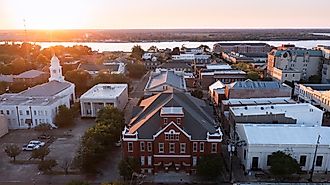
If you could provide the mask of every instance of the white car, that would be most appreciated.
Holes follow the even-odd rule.
[[[29,144],[25,144],[24,146],[23,144],[22,150],[25,151],[30,151],[35,150],[40,148],[40,146],[39,145]]]
[[[30,144],[35,145],[41,147],[43,147],[45,144],[45,142],[42,142],[37,140],[33,140],[29,142],[29,146]]]

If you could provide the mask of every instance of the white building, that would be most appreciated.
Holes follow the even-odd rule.
[[[295,84],[294,95],[297,96],[299,102],[307,102],[312,104],[318,106],[322,107],[324,111],[330,112],[330,84]]]
[[[5,117],[4,115],[0,115],[0,138],[6,134],[8,133],[8,121]]]
[[[293,126],[271,125],[238,124],[236,127],[239,139],[243,144],[242,146],[237,148],[237,153],[246,171],[261,169],[267,171],[270,167],[268,161],[269,156],[274,152],[281,151],[291,155],[300,165],[303,171],[310,171],[312,167],[315,149],[318,137],[320,134],[320,143],[317,151],[315,165],[315,172],[327,172],[330,168],[330,127],[315,127]]]
[[[312,105],[308,103],[302,103],[298,104],[284,104],[262,105],[248,106],[234,107],[230,107],[230,120],[237,123],[244,123],[248,122],[253,123],[271,123],[274,121],[279,124],[284,123],[300,125],[305,126],[321,126],[323,118],[323,111]]]
[[[100,84],[96,85],[85,93],[80,97],[81,111],[81,116],[84,117],[96,117],[98,111],[106,106],[113,106],[119,109],[119,110],[123,110],[126,105],[128,101],[128,85],[126,84]]]
[[[172,55],[172,60],[189,60],[194,61],[195,59],[195,55],[193,54],[182,54],[178,55]]]
[[[6,94],[0,95],[0,114],[4,115],[8,121],[10,129],[18,129],[31,128],[36,126],[42,123],[48,123],[55,127],[55,117],[58,111],[58,106],[64,105],[69,108],[75,99],[75,85],[71,83],[64,80],[62,73],[62,69],[56,56],[53,56],[51,60],[50,75],[49,82],[28,89],[19,93],[11,94]]]

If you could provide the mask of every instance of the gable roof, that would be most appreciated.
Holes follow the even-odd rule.
[[[26,71],[14,77],[15,78],[23,78],[27,79],[31,78],[35,78],[41,75],[45,74],[45,72],[36,70],[28,70],[30,71]]]
[[[80,64],[78,68],[81,69],[88,71],[96,71],[105,70],[114,71],[118,71],[119,65],[120,64],[106,64],[108,65],[102,64],[97,64],[87,63],[84,63]]]
[[[158,70],[160,71],[152,72],[152,73],[147,84],[146,85],[145,90],[148,90],[159,86],[165,84],[167,84],[178,89],[185,90],[186,88],[185,79],[184,81],[184,76],[179,74],[172,70]]]
[[[53,96],[70,87],[72,84],[68,82],[50,81],[50,82],[35,86],[20,93],[19,94],[19,95],[24,96],[33,96],[31,97],[40,96]]]
[[[163,107],[183,107],[184,117],[183,130],[190,135],[192,139],[206,139],[207,135],[207,132],[211,133],[215,133],[216,131],[214,119],[213,120],[211,109],[207,108],[208,105],[203,101],[193,97],[190,95],[182,92],[176,91],[167,91],[153,96],[142,101],[140,105],[142,109],[141,110],[131,121],[129,125],[129,133],[131,134],[138,133],[139,138],[148,139],[152,139],[154,134],[158,132],[162,129],[163,125],[161,121],[160,112]]]

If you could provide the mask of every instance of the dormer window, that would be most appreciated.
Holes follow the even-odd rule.
[[[181,118],[177,118],[177,124],[181,124]]]
[[[173,131],[175,130],[170,130],[169,132],[165,132],[165,140],[173,140],[171,141],[175,140],[179,140],[179,137],[180,133],[178,132]]]
[[[166,118],[164,118],[164,124],[167,124],[168,123],[168,119]]]

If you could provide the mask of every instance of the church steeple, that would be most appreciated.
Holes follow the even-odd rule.
[[[60,62],[58,58],[54,55],[53,56],[51,60],[51,64],[49,70],[50,68],[50,76],[49,81],[55,81],[64,82],[64,78],[62,74],[62,65],[61,67]]]

